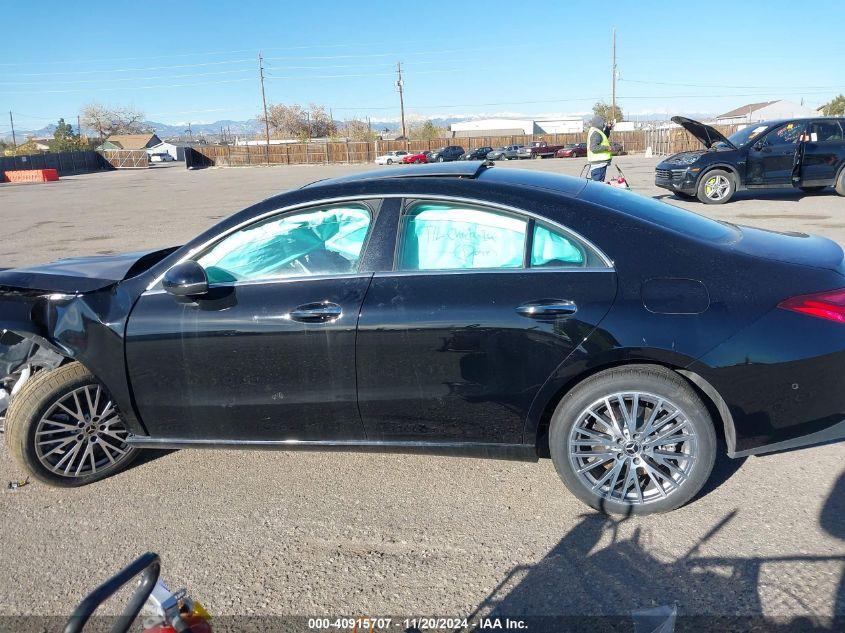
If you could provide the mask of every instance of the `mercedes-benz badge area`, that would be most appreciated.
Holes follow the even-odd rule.
[[[753,123],[727,137],[711,126],[683,117],[673,117],[672,121],[682,126],[702,143],[706,149],[676,153],[657,165],[655,175],[655,185],[672,191],[681,199],[696,199],[708,204],[726,203],[740,190],[763,188],[798,188],[805,192],[816,192],[833,185],[841,196],[845,193],[845,118],[796,119]]]

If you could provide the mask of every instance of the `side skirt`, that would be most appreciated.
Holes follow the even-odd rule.
[[[258,450],[359,452],[437,455],[444,456],[472,457],[535,462],[540,460],[534,445],[516,444],[452,442],[349,440],[345,441],[259,440],[219,440],[164,438],[134,435],[127,438],[127,443],[134,447],[152,449],[183,449],[187,448],[210,449],[247,449]]]

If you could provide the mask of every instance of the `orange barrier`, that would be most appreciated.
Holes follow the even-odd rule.
[[[58,181],[59,177],[56,169],[42,169],[38,170],[18,170],[6,171],[4,181],[11,183],[33,183],[54,181]]]

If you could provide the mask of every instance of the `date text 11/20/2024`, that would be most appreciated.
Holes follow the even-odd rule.
[[[366,617],[350,618],[308,618],[308,628],[314,630],[345,630],[363,633],[388,630],[396,628],[406,632],[411,632],[441,630],[466,630],[472,625],[476,631],[488,630],[525,630],[529,627],[524,620],[508,618],[492,617],[480,618],[476,621],[471,621],[467,618],[442,618],[434,617],[402,618]]]

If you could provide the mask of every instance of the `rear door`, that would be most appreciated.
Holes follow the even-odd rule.
[[[801,186],[817,186],[832,185],[838,170],[845,158],[845,135],[840,122],[836,120],[824,119],[810,122],[803,147],[801,166]]]
[[[375,273],[361,311],[356,349],[359,405],[368,439],[381,440],[521,443],[528,410],[537,391],[560,363],[585,340],[608,311],[616,294],[616,275],[606,257],[570,231],[518,213],[481,204],[432,200],[407,200],[399,224],[398,246],[393,271]]]
[[[802,122],[788,122],[770,131],[750,148],[748,152],[748,181],[750,185],[779,187],[784,186],[792,186],[792,178],[800,142],[806,129],[806,124]]]

